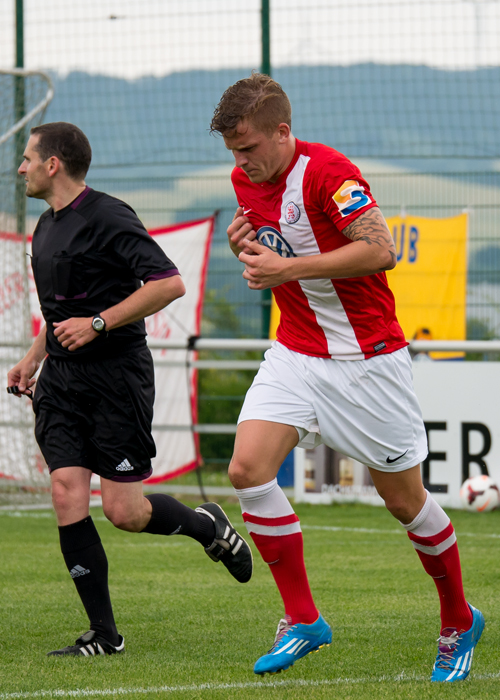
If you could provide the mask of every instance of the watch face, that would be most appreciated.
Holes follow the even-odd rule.
[[[100,318],[95,318],[94,320],[93,318],[92,326],[96,332],[98,332],[102,331],[105,325],[105,322]]]

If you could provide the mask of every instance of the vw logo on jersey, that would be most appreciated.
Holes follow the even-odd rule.
[[[300,218],[301,214],[299,207],[292,201],[285,204],[285,219],[288,224],[293,224],[297,223]]]
[[[362,208],[373,201],[364,192],[365,188],[356,181],[352,180],[347,180],[343,184],[332,197],[336,204],[342,217],[345,217],[357,210]]]
[[[284,258],[293,257],[297,257],[290,245],[278,230],[270,226],[262,226],[257,232],[257,239],[260,244],[266,246]]]

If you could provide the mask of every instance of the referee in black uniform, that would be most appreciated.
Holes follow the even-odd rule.
[[[194,510],[161,493],[143,497],[142,481],[151,475],[151,459],[156,453],[151,431],[154,396],[153,362],[147,345],[144,318],[160,310],[186,292],[179,271],[149,235],[131,208],[124,202],[87,187],[84,180],[91,161],[91,146],[82,131],[71,123],[57,122],[33,128],[18,172],[26,178],[26,196],[45,200],[50,208],[40,218],[33,235],[32,266],[45,325],[25,357],[7,374],[10,393],[28,394],[35,383],[34,375],[45,357],[34,395],[35,435],[50,471],[53,503],[58,522],[61,548],[66,564],[90,620],[90,629],[72,644],[49,654],[84,656],[122,652],[125,640],[117,631],[109,595],[107,558],[89,511],[91,472],[100,475],[103,510],[107,518],[119,529],[165,535],[183,534],[198,540],[212,559],[222,561],[237,581],[248,582],[252,572],[252,554],[247,544],[236,532],[218,504],[206,504]]]

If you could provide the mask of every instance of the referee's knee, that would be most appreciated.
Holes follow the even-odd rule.
[[[133,532],[139,532],[142,528],[142,515],[132,510],[124,508],[121,504],[114,504],[110,506],[103,506],[103,510],[106,517],[116,528],[126,531]]]
[[[89,495],[88,490],[82,484],[66,479],[56,472],[52,477],[51,494],[53,506],[59,521],[63,520],[65,524],[78,520],[80,516],[85,517],[88,512],[88,503]]]

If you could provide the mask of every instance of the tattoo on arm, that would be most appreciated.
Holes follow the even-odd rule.
[[[393,239],[381,212],[376,206],[361,215],[352,223],[343,230],[344,235],[353,241],[363,241],[370,245],[375,245],[386,249],[390,254],[393,265],[386,268],[383,268],[379,271],[384,271],[391,268],[396,262],[396,251]]]

